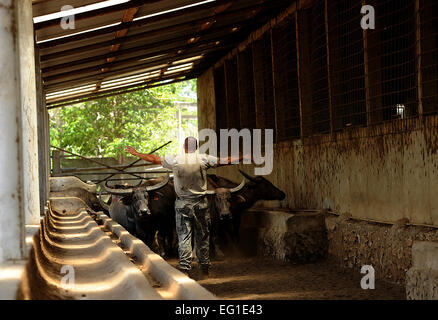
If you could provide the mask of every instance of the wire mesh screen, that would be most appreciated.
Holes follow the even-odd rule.
[[[367,30],[368,59],[370,94],[371,104],[370,124],[400,118],[412,117],[418,115],[417,86],[416,61],[416,34],[415,1],[409,0],[381,0],[375,2],[376,25],[374,30]]]
[[[422,99],[423,105],[423,114],[429,114],[438,113],[438,0],[420,0],[420,7],[421,41],[421,65],[422,85],[423,95]]]
[[[363,30],[360,26],[359,13],[362,6],[362,0],[332,0],[327,2],[328,32],[329,40],[331,88],[333,127],[335,131],[346,127],[360,125],[366,125],[366,102],[365,79],[364,52]]]
[[[330,110],[328,78],[326,37],[325,26],[325,6],[324,1],[318,0],[314,4],[310,9],[299,11],[299,27],[300,43],[301,69],[304,80],[303,86],[307,84],[309,88],[308,101],[303,107],[303,134],[308,135],[330,132]]]
[[[227,124],[228,128],[233,128],[240,129],[240,121],[239,100],[238,85],[237,62],[237,58],[236,56],[231,59],[226,61],[225,66],[225,78],[226,88],[227,120]]]
[[[241,128],[245,128],[252,129],[256,128],[256,115],[255,111],[254,90],[253,64],[252,51],[252,47],[250,44],[247,48],[238,54],[238,82],[239,94],[240,116],[240,124]]]
[[[274,129],[274,140],[276,139],[275,112],[274,105],[272,68],[271,43],[270,34],[268,31],[259,39],[254,42],[253,49],[253,61],[254,79],[255,95],[257,128],[264,129]]]
[[[225,77],[224,67],[222,66],[214,70],[214,86],[215,90],[216,110],[216,129],[219,134],[219,129],[223,128],[227,128],[227,123],[226,100]]]
[[[277,141],[287,140],[300,137],[300,114],[299,99],[296,38],[296,29],[294,17],[288,17],[272,30],[273,61],[275,90],[275,99],[277,126]]]

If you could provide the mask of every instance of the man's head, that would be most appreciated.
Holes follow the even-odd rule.
[[[190,136],[186,138],[184,142],[184,147],[185,153],[192,153],[196,151],[198,147],[197,143],[197,139],[191,136]]]

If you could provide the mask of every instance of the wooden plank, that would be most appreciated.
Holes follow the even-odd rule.
[[[174,79],[174,81],[168,82],[166,84],[183,81],[184,79],[187,80],[198,77],[205,69],[218,59],[216,56],[212,55],[207,57],[204,61],[199,64],[198,67],[191,71],[185,71],[162,77],[158,79],[152,80],[147,83],[143,84],[139,84],[111,89],[105,91],[101,91],[89,94],[89,93],[84,94],[80,96],[73,98],[54,101],[47,104],[51,106],[63,103],[71,104],[71,101],[76,101],[82,98],[91,98],[86,101],[119,94],[126,92],[129,92],[141,90],[152,87],[163,85],[162,83],[156,83],[161,81],[170,79]],[[224,53],[222,51],[221,57]]]
[[[237,44],[234,42],[221,47],[214,44],[207,47],[196,48],[196,47],[192,48],[179,55],[173,51],[176,54],[163,57],[159,57],[150,61],[132,64],[127,64],[125,60],[116,61],[109,63],[102,64],[101,67],[118,67],[113,71],[126,72],[130,68],[129,70],[135,70],[135,69],[152,67],[173,61],[187,58],[202,54],[218,51],[222,51],[224,49],[230,49]],[[44,83],[46,87],[52,85],[60,83],[64,81],[69,81],[82,79],[83,80],[87,79],[93,76],[98,79],[101,77],[103,78],[110,74],[114,75],[114,73],[102,73],[100,68],[93,67],[91,68],[85,68],[79,71],[72,72],[68,72],[61,74],[44,78]],[[88,71],[89,75],[83,75]],[[133,60],[137,61],[138,59]]]
[[[216,0],[216,1],[197,6],[198,7],[188,8],[172,12],[160,15],[142,19],[113,26],[107,27],[100,29],[78,34],[41,43],[37,43],[37,48],[45,48],[67,43],[85,39],[89,39],[103,34],[114,33],[114,32],[128,28],[143,27],[150,24],[171,19],[177,17],[183,17],[187,15],[193,14],[194,12],[205,11],[216,8],[220,4],[228,3],[230,0]]]
[[[45,73],[72,67],[84,65],[93,62],[101,62],[99,61],[110,59],[116,56],[120,58],[125,55],[137,53],[137,56],[127,58],[132,60],[145,58],[149,55],[152,56],[163,53],[167,53],[174,50],[188,48],[219,41],[226,41],[230,39],[229,35],[232,34],[235,36],[231,29],[225,29],[221,28],[210,31],[201,32],[192,36],[188,34],[169,39],[162,40],[150,43],[141,44],[141,45],[102,54],[75,60],[70,60],[66,62],[55,64],[42,68],[42,72]],[[201,37],[203,36],[211,36],[191,44],[187,42],[192,38]]]
[[[101,16],[116,12],[128,10],[133,8],[137,8],[145,4],[157,3],[163,0],[131,0],[131,1],[102,8],[94,10],[76,14],[74,15],[75,21],[79,21],[85,19],[93,19],[99,16]],[[37,31],[46,28],[54,26],[59,26],[61,23],[63,18],[54,19],[35,23],[34,24],[34,30]]]

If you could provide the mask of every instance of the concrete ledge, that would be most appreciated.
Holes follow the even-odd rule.
[[[64,176],[66,177],[51,177],[49,178],[50,192],[54,192],[63,191],[73,188],[81,188],[92,193],[96,193],[97,191],[97,185],[95,184],[91,184],[85,183],[81,180],[76,177],[68,176]]]
[[[409,269],[406,275],[406,288],[407,298],[413,300],[423,299],[434,300],[438,300],[438,242],[415,241],[412,247],[412,268]]]
[[[0,266],[0,300],[15,300],[17,297],[17,292],[21,282],[22,277],[24,273],[26,264],[26,260],[20,260],[16,261],[8,261]],[[26,225],[26,256],[28,256],[33,244],[33,236],[39,232],[40,225]]]
[[[12,261],[6,262],[0,266],[0,300],[15,300],[17,296],[17,292],[21,282],[21,279],[25,270],[26,260],[20,260],[18,261]]]
[[[217,299],[213,294],[201,286],[195,281],[171,266],[160,256],[156,254],[140,240],[130,234],[120,225],[104,214],[98,213],[97,219],[101,221],[104,227],[109,230],[118,237],[121,241],[131,252],[135,256],[145,269],[148,272],[169,292],[172,294],[172,298],[182,300],[210,300]]]
[[[328,244],[324,220],[324,216],[318,211],[312,211],[274,210],[254,208],[242,214],[240,237],[240,246],[242,251],[251,255],[256,255],[271,256],[279,260],[288,261],[294,263],[304,263],[313,262],[326,257],[328,248]]]
[[[412,267],[413,259],[413,244],[418,241],[424,241],[431,242],[438,241],[438,229],[423,227],[400,225],[392,225],[355,220],[351,219],[347,216],[326,216],[326,222],[329,244],[329,258],[335,263],[343,267],[360,269],[363,265],[372,265],[375,270],[376,278],[401,285],[406,286],[406,275],[408,270]]]

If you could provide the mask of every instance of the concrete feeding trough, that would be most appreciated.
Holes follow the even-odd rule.
[[[33,237],[33,245],[19,289],[18,298],[25,299],[144,299],[148,300],[171,299],[216,299],[213,295],[194,281],[169,265],[160,257],[154,253],[138,239],[132,236],[122,227],[103,214],[91,212],[81,199],[73,197],[51,198],[48,213],[42,221],[40,231]],[[93,215],[99,223],[93,220]],[[118,244],[123,243],[123,249]]]

